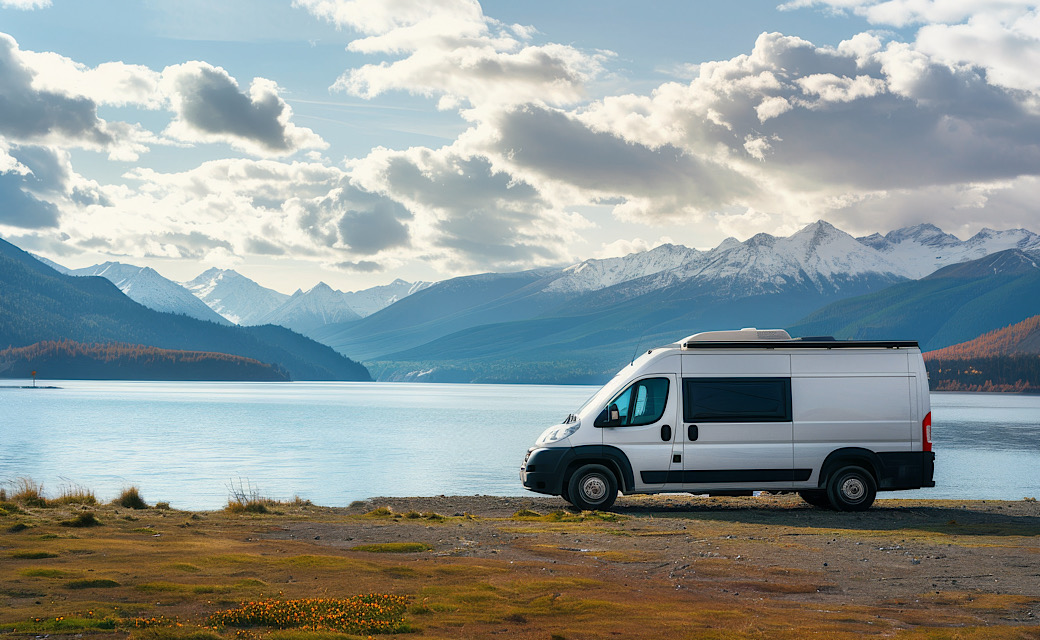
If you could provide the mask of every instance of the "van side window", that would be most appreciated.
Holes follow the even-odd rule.
[[[619,394],[609,402],[603,414],[596,422],[596,426],[639,426],[651,424],[658,421],[663,414],[666,407],[669,387],[669,380],[665,378],[651,378],[637,381]],[[612,419],[612,415],[616,409],[617,420]]]
[[[683,412],[685,422],[790,422],[792,418],[790,378],[683,378],[684,403]]]

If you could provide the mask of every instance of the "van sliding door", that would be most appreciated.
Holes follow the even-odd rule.
[[[789,487],[800,473],[793,468],[793,435],[791,381],[790,376],[762,377],[698,377],[683,378],[683,428],[680,434],[683,445],[683,490],[695,493],[716,489],[743,490],[762,490]]]

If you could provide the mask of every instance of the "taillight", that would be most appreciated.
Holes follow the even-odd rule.
[[[929,412],[922,421],[922,431],[923,451],[932,451],[932,426],[931,413]]]

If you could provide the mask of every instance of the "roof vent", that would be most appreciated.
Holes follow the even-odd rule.
[[[689,342],[737,342],[770,341],[791,340],[790,336],[785,330],[777,329],[760,330],[753,328],[745,328],[740,330],[707,331],[695,334],[681,340],[680,344],[684,345]]]

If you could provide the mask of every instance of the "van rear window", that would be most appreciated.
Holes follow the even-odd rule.
[[[685,422],[788,422],[792,421],[790,378],[771,377],[767,378],[683,378],[684,405],[683,412]]]

